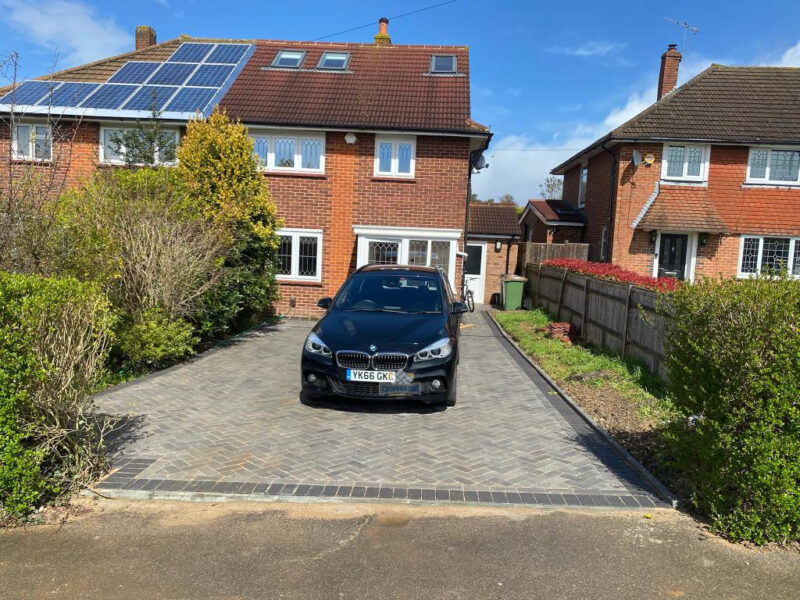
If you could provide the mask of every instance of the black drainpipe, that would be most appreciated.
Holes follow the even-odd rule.
[[[606,255],[604,262],[610,262],[611,248],[611,237],[616,191],[616,179],[615,175],[617,164],[617,158],[616,154],[607,148],[604,140],[601,144],[601,148],[606,152],[610,154],[612,158],[612,165],[610,181],[609,200],[609,209],[607,221]]]

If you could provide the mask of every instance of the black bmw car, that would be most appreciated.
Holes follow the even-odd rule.
[[[454,406],[456,401],[456,368],[459,356],[459,320],[467,306],[455,300],[446,276],[440,268],[427,267],[371,265],[361,268],[349,276],[333,299],[324,297],[318,305],[328,310],[305,340],[302,359],[302,390],[307,397],[336,396],[359,399],[385,399],[404,398]]]

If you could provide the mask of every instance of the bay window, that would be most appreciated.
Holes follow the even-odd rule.
[[[757,184],[790,185],[800,185],[800,150],[796,149],[752,147],[749,152],[746,182]]]
[[[415,170],[415,138],[406,136],[376,136],[375,143],[374,175],[380,177],[414,178]]]
[[[250,136],[254,143],[253,153],[261,170],[281,172],[285,171],[292,172],[324,173],[325,151],[325,135],[321,133],[269,133],[251,132]]]
[[[741,239],[738,273],[738,277],[751,277],[759,273],[766,274],[777,274],[785,270],[794,277],[800,277],[800,238],[776,236],[756,236],[744,235]]]
[[[23,123],[16,123],[13,129],[12,144],[13,158],[19,160],[25,160],[48,161],[52,160],[52,130],[49,124]]]
[[[282,229],[277,232],[280,239],[278,251],[276,275],[277,280],[297,280],[320,281],[322,266],[322,230],[292,229]]]
[[[661,179],[671,181],[704,182],[707,177],[708,159],[710,151],[710,147],[706,145],[675,144],[673,145],[665,145],[663,151]]]

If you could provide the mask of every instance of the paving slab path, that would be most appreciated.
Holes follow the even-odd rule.
[[[396,402],[376,403],[342,401],[302,404],[299,397],[299,361],[303,341],[312,325],[307,321],[286,321],[250,331],[182,365],[106,391],[96,399],[102,412],[126,417],[111,441],[118,470],[97,487],[108,492],[126,493],[132,497],[156,497],[167,494],[237,494],[242,496],[368,498],[431,501],[649,508],[660,503],[633,469],[514,353],[484,313],[465,315],[459,369],[457,406],[448,409]]]

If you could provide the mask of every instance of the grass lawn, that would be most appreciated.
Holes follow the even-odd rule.
[[[571,345],[547,337],[543,328],[552,321],[542,310],[494,312],[496,319],[530,357],[545,371],[601,426],[648,468],[669,485],[677,482],[672,480],[664,462],[667,453],[663,433],[669,423],[679,415],[668,399],[665,384],[649,372],[642,362],[629,358],[624,358],[593,346],[575,344]]]

